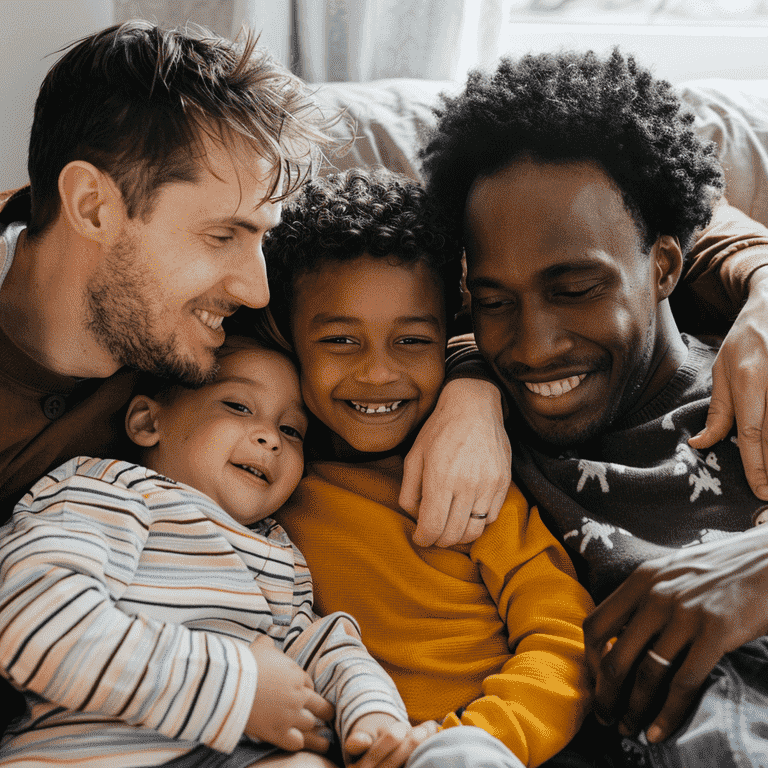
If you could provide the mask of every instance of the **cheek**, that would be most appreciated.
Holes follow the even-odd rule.
[[[333,389],[343,377],[344,373],[342,367],[331,361],[315,359],[301,362],[301,387],[304,400],[308,407],[312,408],[313,404],[319,404],[328,400]]]
[[[414,377],[418,384],[419,389],[422,396],[422,403],[425,408],[430,408],[435,405],[441,391],[445,376],[445,366],[444,355],[441,348],[439,353],[430,354],[423,356],[421,369],[418,374],[418,377]]]
[[[482,315],[478,312],[472,312],[473,328],[477,345],[483,355],[492,360],[504,347],[506,336],[506,323],[501,316],[492,316]]]

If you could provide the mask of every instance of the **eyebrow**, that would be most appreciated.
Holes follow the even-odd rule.
[[[362,319],[354,316],[337,315],[333,315],[326,313],[319,313],[312,318],[310,325],[314,327],[334,324],[363,325]],[[393,324],[408,324],[421,323],[433,325],[439,328],[441,324],[437,317],[430,313],[420,315],[413,315],[401,316],[394,319]]]
[[[208,386],[216,386],[222,384],[237,383],[252,387],[259,389],[265,389],[267,384],[246,377],[232,376],[225,376],[214,381]],[[306,410],[303,401],[296,400],[292,400],[286,410],[287,411],[292,409],[296,411],[297,415],[307,420]]]
[[[584,273],[606,268],[606,264],[604,260],[600,259],[581,259],[552,265],[541,272],[540,278],[547,280],[552,280],[571,273]],[[509,287],[496,279],[480,276],[467,280],[467,287],[469,290],[482,288],[495,289],[505,289]]]

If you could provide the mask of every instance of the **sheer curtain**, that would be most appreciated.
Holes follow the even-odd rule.
[[[393,77],[454,79],[469,36],[469,49],[477,49],[478,22],[481,17],[488,19],[494,7],[504,0],[234,0],[232,23],[236,30],[244,20],[263,32],[262,41],[298,74],[310,82],[354,80],[361,81]]]

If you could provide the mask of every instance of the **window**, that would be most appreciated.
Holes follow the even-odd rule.
[[[465,5],[465,36],[457,71],[460,80],[470,66],[493,67],[499,56],[507,53],[517,56],[530,52],[553,51],[561,49],[593,50],[604,55],[617,44],[624,53],[631,53],[658,76],[676,83],[691,79],[707,78],[768,79],[768,0],[479,0]]]

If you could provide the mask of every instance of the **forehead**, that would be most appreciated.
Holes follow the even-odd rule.
[[[287,400],[295,396],[298,389],[298,374],[292,362],[283,355],[274,351],[251,346],[244,342],[233,342],[233,350],[224,354],[219,360],[219,371],[213,384],[236,380],[245,384],[249,383],[258,388],[270,389],[278,382],[277,389],[285,392]]]
[[[470,190],[465,211],[468,268],[471,278],[481,271],[501,272],[509,278],[513,272],[529,275],[540,271],[588,265],[592,261],[606,266],[634,259],[640,244],[639,231],[615,184],[598,164],[588,161],[560,163],[544,163],[526,159],[517,161],[490,176],[477,179]]]
[[[203,224],[226,221],[253,229],[264,229],[275,225],[279,222],[281,205],[270,201],[268,197],[277,171],[272,165],[242,140],[234,139],[226,146],[205,136],[200,142],[201,156],[196,159],[197,169],[196,178],[190,182],[181,181],[168,183],[160,189],[156,208],[162,208],[162,215]]]
[[[295,309],[311,321],[321,322],[336,318],[355,318],[369,322],[390,322],[394,319],[425,317],[430,314],[443,325],[443,298],[441,284],[430,267],[423,260],[407,263],[398,263],[396,259],[387,257],[375,258],[367,254],[346,262],[329,261],[318,270],[300,276],[296,283]]]

